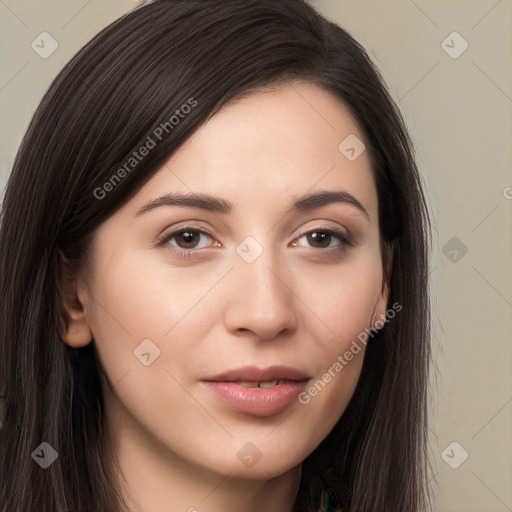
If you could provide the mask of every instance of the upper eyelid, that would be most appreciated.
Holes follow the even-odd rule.
[[[217,241],[217,240],[214,234],[204,228],[200,227],[192,226],[183,226],[185,227],[175,229],[167,233],[159,236],[158,239],[160,242],[167,241],[170,239],[183,232],[190,231],[195,231],[208,236]],[[165,229],[164,232],[165,233]]]
[[[336,221],[316,220],[310,222],[317,222],[321,224],[300,231],[301,234],[296,236],[301,236],[311,231],[324,229],[325,230],[337,231],[340,232],[349,238],[353,238],[352,230],[345,226],[341,227],[328,225],[327,223],[332,222],[339,225],[340,223]],[[203,222],[200,220],[190,220],[179,223],[183,226],[173,228],[169,234],[175,234],[187,229],[192,229],[206,233],[215,238],[215,236],[211,230],[199,224],[195,224],[195,222]],[[164,234],[168,230],[170,225],[159,232]],[[162,236],[160,233],[158,237]]]

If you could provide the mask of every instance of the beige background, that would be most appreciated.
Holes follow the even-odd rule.
[[[435,250],[432,259],[433,324],[435,364],[432,380],[431,456],[436,511],[512,512],[512,214],[512,126],[512,2],[508,0],[453,1],[317,0],[313,2],[321,12],[341,25],[365,46],[380,69],[410,128],[436,225]],[[19,143],[32,115],[49,83],[75,52],[99,30],[138,3],[126,0],[0,0],[1,38],[1,63],[0,86],[1,131],[0,188],[2,194]],[[55,52],[44,60],[30,46],[42,32],[48,32],[59,44]],[[463,449],[470,455],[461,465]]]

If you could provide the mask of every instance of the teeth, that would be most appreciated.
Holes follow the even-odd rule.
[[[265,388],[265,389],[274,387],[279,382],[276,380],[272,380],[274,381],[262,382],[261,382],[259,387],[261,388]]]
[[[291,382],[285,379],[279,379],[275,380],[263,382],[240,381],[234,382],[242,387],[251,388],[258,388],[268,389],[280,384]]]
[[[251,388],[259,387],[259,382],[241,381],[234,382],[242,387]]]

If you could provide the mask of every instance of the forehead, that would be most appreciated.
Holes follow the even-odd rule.
[[[290,204],[292,198],[319,189],[345,190],[356,196],[365,206],[373,219],[377,209],[377,197],[368,152],[364,151],[354,160],[350,160],[343,151],[347,137],[349,141],[363,141],[363,136],[346,106],[330,92],[311,84],[294,84],[253,93],[225,106],[197,131],[148,182],[134,199],[137,204],[169,191],[208,193],[225,198],[236,205],[251,207],[265,206],[278,208]]]

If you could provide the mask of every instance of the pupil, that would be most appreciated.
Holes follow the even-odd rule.
[[[184,245],[188,247],[189,246],[195,246],[194,239],[197,235],[197,233],[196,233],[185,231],[180,234],[181,238],[183,239],[185,243]]]

